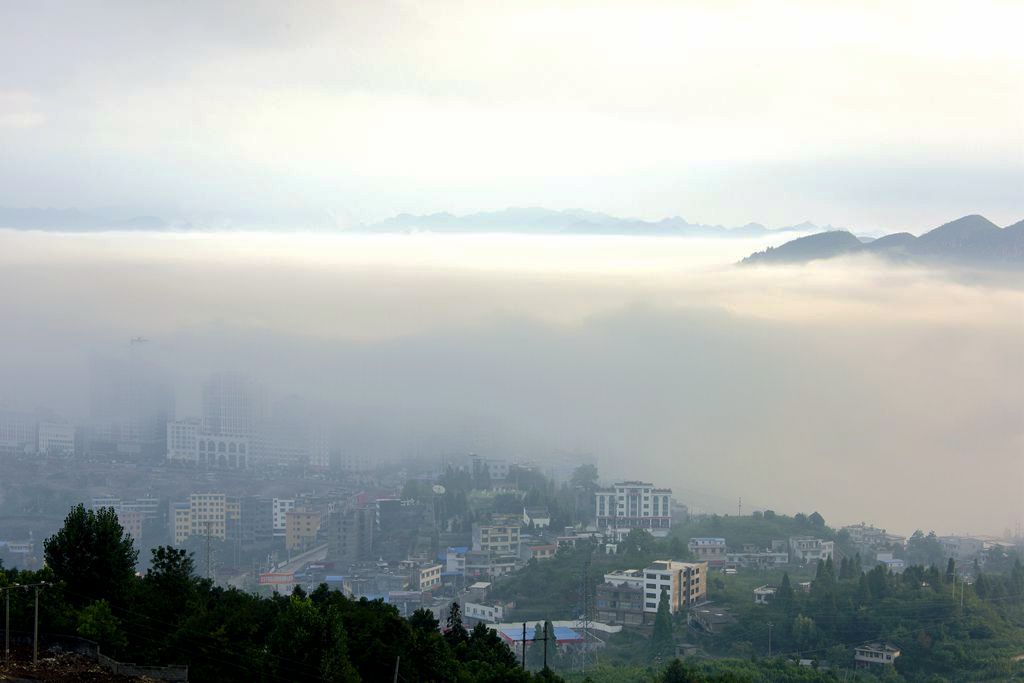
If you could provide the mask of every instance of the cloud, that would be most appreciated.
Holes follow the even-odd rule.
[[[6,65],[0,87],[35,97],[33,136],[0,132],[9,162],[0,161],[0,203],[39,199],[86,207],[133,202],[170,211],[344,209],[369,220],[401,211],[467,210],[536,203],[577,206],[650,217],[678,213],[710,223],[793,223],[806,220],[879,227],[878,214],[920,231],[931,223],[903,204],[906,197],[972,204],[986,173],[1009,175],[1008,188],[1019,184],[1024,137],[1016,113],[1024,107],[1019,82],[1024,68],[1011,31],[1024,20],[1018,3],[944,4],[922,16],[914,3],[796,3],[774,8],[751,2],[648,3],[615,7],[577,3],[390,4],[304,3],[299,9],[274,3],[188,3],[171,7],[132,4],[74,5],[41,3],[8,9],[0,56]],[[847,186],[870,187],[874,178],[885,178],[887,186],[850,200],[834,196]],[[939,169],[956,181],[936,186],[928,174],[899,174],[892,169]],[[995,207],[971,206],[969,211],[1020,211],[1007,189]],[[810,170],[776,178],[788,168]]]
[[[1024,284],[1015,276],[964,278],[859,260],[780,270],[751,270],[717,266],[756,245],[664,239],[394,236],[154,235],[59,235],[0,232],[0,289],[23,293],[0,301],[0,315],[17,332],[4,337],[0,385],[19,397],[82,413],[88,355],[117,348],[136,334],[148,337],[177,378],[181,413],[197,410],[199,382],[207,371],[233,368],[255,373],[280,392],[297,392],[326,404],[343,444],[385,458],[426,457],[470,449],[531,460],[568,452],[592,454],[605,474],[664,480],[697,507],[728,512],[739,495],[750,506],[789,511],[818,509],[832,522],[874,521],[895,530],[999,532],[1019,520],[1024,369],[1017,352],[1024,329]]]

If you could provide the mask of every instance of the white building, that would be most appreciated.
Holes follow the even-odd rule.
[[[233,435],[217,435],[208,433],[199,421],[194,419],[167,422],[167,461],[207,467],[237,469],[244,469],[253,465],[252,443],[249,437]]]
[[[35,418],[29,414],[16,411],[0,410],[0,455],[23,455],[35,451],[36,443],[36,425]]]
[[[200,422],[196,418],[183,420],[171,421],[167,423],[167,459],[171,462],[197,464],[199,451],[198,446],[200,427]]]
[[[65,457],[75,454],[75,429],[73,425],[61,422],[45,421],[39,421],[37,429],[37,452],[41,454]]]
[[[984,542],[980,539],[964,536],[943,536],[938,539],[943,548],[944,556],[948,558],[952,557],[956,563],[968,563],[979,557],[982,553],[984,549]]]
[[[894,665],[895,659],[901,655],[901,651],[897,648],[887,644],[879,643],[866,644],[855,648],[855,665],[859,668],[864,668],[873,665]]]
[[[504,621],[505,610],[503,605],[492,605],[470,602],[466,602],[463,607],[463,616],[482,622],[494,624]]]
[[[446,551],[446,555],[445,572],[451,574],[465,575],[466,571],[466,554],[469,548],[464,546],[460,547],[448,547]]]
[[[281,536],[285,535],[287,523],[287,513],[295,509],[295,499],[282,499],[274,498],[272,501],[272,521],[273,531],[275,536]]]
[[[546,508],[524,508],[523,513],[523,526],[532,526],[536,529],[541,529],[550,527],[551,519],[550,514]]]
[[[644,529],[656,536],[662,537],[667,535],[671,526],[672,517],[671,506],[671,489],[656,487],[650,483],[635,481],[627,481],[614,484],[611,488],[600,489],[595,492],[595,509],[596,523],[599,529],[607,530],[617,535],[635,528]]]
[[[755,604],[766,605],[774,598],[777,589],[773,586],[763,585],[753,590]]]
[[[644,582],[644,612],[656,613],[662,589],[667,592],[670,612],[675,613],[692,605],[701,602],[706,598],[707,586],[707,562],[688,563],[666,560],[654,562],[643,570]]]
[[[791,562],[798,564],[803,564],[834,559],[834,542],[811,537],[801,537],[790,537],[790,548]]]

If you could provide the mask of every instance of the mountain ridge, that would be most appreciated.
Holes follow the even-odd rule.
[[[979,214],[971,214],[943,224],[916,237],[906,232],[894,233],[863,243],[847,231],[832,231],[801,237],[776,247],[754,253],[740,261],[741,265],[806,263],[812,261],[866,253],[898,261],[914,260],[959,265],[1000,265],[1024,268],[1024,220],[1002,228]]]

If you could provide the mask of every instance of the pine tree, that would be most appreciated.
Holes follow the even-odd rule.
[[[651,658],[669,658],[673,653],[674,646],[668,592],[662,589],[654,624],[651,642]]]
[[[793,598],[793,592],[788,572],[784,572],[780,586],[777,592],[777,600],[784,606],[789,604]]]
[[[450,610],[446,622],[446,627],[444,633],[444,637],[453,651],[461,644],[468,643],[469,635],[465,627],[462,622],[460,606],[458,602],[452,602]]]

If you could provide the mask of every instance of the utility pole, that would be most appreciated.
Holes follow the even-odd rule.
[[[5,588],[5,596],[6,600],[5,611],[5,662],[10,662],[10,591],[19,584],[15,584]]]
[[[393,683],[398,683],[398,677],[400,660],[400,656],[396,656],[396,661],[394,673],[393,678]]]
[[[742,516],[742,497],[739,497],[738,502],[738,515],[736,516]]]
[[[38,659],[38,633],[39,611],[39,595],[40,583],[35,586],[34,622],[33,643],[33,667],[36,666]]]
[[[211,580],[211,521],[206,521],[205,525],[206,547],[206,577]]]
[[[770,622],[767,624],[768,628],[768,657],[771,658],[772,656],[772,640],[771,640],[773,624]]]
[[[522,638],[521,643],[522,653],[521,651],[522,667],[523,671],[527,670],[526,669],[526,628],[526,622],[523,622],[522,627]]]
[[[544,635],[543,642],[544,640],[543,669],[546,672],[548,668],[547,659],[547,643],[549,636],[547,626],[547,621],[545,620],[543,629]]]

